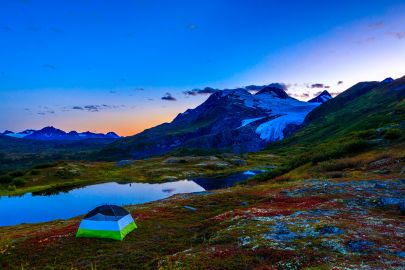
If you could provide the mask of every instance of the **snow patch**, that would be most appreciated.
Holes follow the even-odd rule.
[[[305,118],[309,111],[307,112],[297,113],[293,113],[285,115],[279,117],[266,122],[258,126],[255,132],[259,135],[261,139],[267,142],[272,142],[284,139],[284,134],[283,132],[287,125],[292,124],[298,125],[302,124]]]
[[[254,118],[242,120],[241,126],[239,127],[238,128],[238,129],[243,127],[258,120],[265,118],[263,117],[257,117],[259,118]]]

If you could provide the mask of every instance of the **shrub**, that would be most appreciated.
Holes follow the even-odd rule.
[[[316,164],[323,161],[335,158],[343,157],[349,155],[350,155],[365,149],[369,146],[368,142],[366,140],[354,138],[346,142],[339,144],[328,147],[330,148],[324,147],[326,146],[322,147],[318,150],[318,153],[313,156],[311,161]]]
[[[55,163],[46,163],[44,164],[40,164],[33,167],[33,169],[42,169],[54,167],[59,164]]]
[[[19,187],[24,185],[26,182],[24,179],[20,178],[15,178],[12,182],[15,186]]]
[[[345,158],[343,159],[331,160],[320,162],[318,165],[320,170],[328,172],[344,170],[345,169],[356,168],[362,165],[362,161],[351,158]]]
[[[40,175],[41,173],[41,171],[37,170],[33,170],[29,172],[31,173],[30,174],[35,176],[36,175]]]
[[[12,176],[8,175],[1,175],[0,178],[0,184],[7,184],[12,182],[13,178]]]
[[[78,170],[64,168],[60,168],[62,169],[58,169],[55,173],[55,177],[56,176],[62,179],[66,179],[75,177],[81,174],[77,171]]]
[[[398,139],[403,136],[402,132],[403,131],[397,128],[392,128],[394,129],[389,129],[383,134],[384,139],[390,140],[394,140]]]
[[[344,174],[342,172],[338,171],[334,171],[326,173],[326,177],[329,178],[340,178],[344,176]]]
[[[11,172],[10,175],[15,178],[16,177],[20,177],[24,175],[26,173],[22,171],[13,171],[15,172]]]

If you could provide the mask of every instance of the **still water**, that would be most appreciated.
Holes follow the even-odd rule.
[[[86,213],[97,206],[104,204],[126,205],[133,204],[140,204],[166,198],[178,193],[190,193],[229,187],[234,185],[239,182],[243,182],[257,173],[256,171],[249,171],[232,175],[227,177],[205,178],[200,178],[192,180],[184,180],[173,182],[159,184],[137,183],[132,183],[122,184],[114,182],[90,185],[61,192],[57,192],[34,194],[30,193],[20,196],[0,196],[0,226],[7,226],[25,223],[30,223],[43,222],[60,219],[66,219]]]

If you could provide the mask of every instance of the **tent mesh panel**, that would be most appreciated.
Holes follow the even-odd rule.
[[[118,218],[125,216],[129,214],[129,212],[123,208],[115,205],[104,205],[97,207],[89,212],[89,213],[83,218],[88,219],[98,214],[100,214],[106,216],[112,216]]]

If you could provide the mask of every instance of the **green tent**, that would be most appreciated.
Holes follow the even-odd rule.
[[[81,222],[79,228],[75,237],[103,238],[108,238],[116,240],[122,240],[129,233],[137,227],[131,215],[128,211],[121,207],[114,205],[104,205],[96,208],[89,212],[84,218]]]

